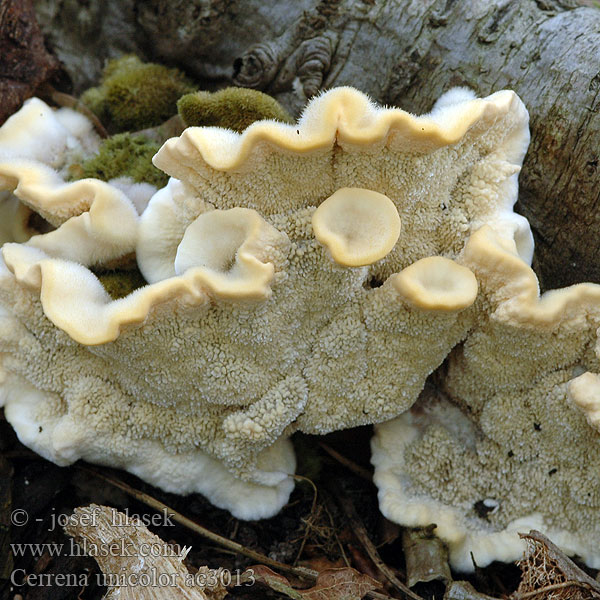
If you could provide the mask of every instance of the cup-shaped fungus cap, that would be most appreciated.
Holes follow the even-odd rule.
[[[251,209],[237,207],[227,210],[216,210],[201,214],[188,226],[178,247],[175,262],[175,271],[177,275],[182,275],[190,269],[194,269],[194,273],[214,297],[236,299],[266,299],[270,294],[270,283],[274,274],[274,264],[270,260],[273,253],[288,246],[288,237],[271,226],[255,211]]]
[[[341,188],[321,203],[313,215],[312,220],[313,231],[317,240],[327,248],[336,262],[344,266],[355,267],[369,265],[384,257],[392,250],[398,239],[401,227],[400,217],[394,203],[385,195],[371,190],[359,188]]]
[[[414,306],[426,310],[445,312],[459,311],[473,304],[478,292],[478,284],[475,276],[471,270],[458,264],[452,260],[438,256],[420,259],[392,277],[392,283],[400,296]]]

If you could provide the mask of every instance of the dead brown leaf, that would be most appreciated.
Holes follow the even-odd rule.
[[[307,590],[301,591],[302,597],[306,600],[360,600],[370,591],[381,587],[381,584],[369,576],[348,567],[339,569],[329,569],[320,573],[317,579],[315,586]]]
[[[600,600],[600,584],[581,569],[571,560],[550,540],[538,531],[533,530],[526,534],[518,534],[528,542],[528,550],[523,560],[519,562],[522,573],[521,581],[517,590],[511,595],[510,600]]]
[[[454,581],[449,584],[444,595],[443,600],[499,600],[476,591],[470,583],[465,581]]]
[[[360,600],[371,591],[381,587],[380,583],[368,576],[348,567],[335,569],[327,569],[319,573],[315,585],[310,588],[301,590],[292,587],[289,581],[283,576],[262,565],[258,565],[250,568],[247,572],[252,572],[256,582],[260,582],[278,592],[282,593],[295,600]]]
[[[439,538],[433,535],[433,527],[416,529],[405,529],[402,536],[402,543],[405,555],[407,579],[407,585],[412,588],[419,582],[427,582],[438,580],[446,583],[452,580],[448,560],[448,549]]]
[[[256,565],[246,570],[245,575],[249,574],[253,581],[263,584],[276,591],[296,600],[303,600],[303,597],[298,590],[294,589],[286,577],[280,575],[264,565]]]

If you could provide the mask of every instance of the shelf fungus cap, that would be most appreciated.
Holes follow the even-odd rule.
[[[471,270],[458,264],[454,261],[440,256],[432,256],[417,261],[392,277],[392,283],[399,294],[409,303],[419,308],[432,311],[449,312],[459,311],[472,305],[478,293],[478,285],[476,277]]]
[[[174,265],[176,275],[182,275],[190,269],[194,269],[194,275],[199,278],[213,296],[225,299],[266,299],[271,294],[270,283],[274,276],[275,268],[270,258],[289,244],[288,237],[270,225],[253,209],[236,207],[228,210],[216,210],[201,214],[188,226],[178,247]]]
[[[401,226],[400,216],[393,202],[385,195],[371,190],[359,188],[341,188],[321,203],[313,215],[312,224],[315,236],[319,242],[326,246],[335,261],[344,266],[355,267],[369,265],[385,257],[394,247],[399,237]]]

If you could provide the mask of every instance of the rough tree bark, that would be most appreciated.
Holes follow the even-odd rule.
[[[536,239],[535,265],[545,289],[582,281],[600,282],[600,113],[600,9],[577,6],[572,0],[108,0],[37,0],[38,17],[51,45],[66,66],[79,90],[97,77],[105,57],[131,50],[149,58],[181,66],[208,89],[232,83],[267,91],[297,114],[309,96],[326,87],[352,84],[379,101],[419,113],[429,110],[435,98],[451,86],[469,86],[482,96],[503,88],[513,88],[529,107],[533,140],[523,168],[518,210],[530,220]]]
[[[0,0],[0,99],[0,124],[20,107],[24,100],[34,94],[37,88],[52,77],[58,69],[58,61],[44,48],[44,38],[36,21],[32,0]]]

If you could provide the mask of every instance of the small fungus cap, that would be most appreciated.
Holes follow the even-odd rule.
[[[478,293],[478,285],[476,277],[471,270],[449,259],[437,255],[419,260],[392,277],[392,282],[395,288],[402,297],[411,304],[425,310],[448,312],[459,311],[472,305]]]
[[[344,266],[355,267],[369,265],[386,256],[395,245],[399,237],[401,226],[400,216],[393,202],[385,195],[374,191],[360,188],[341,188],[322,202],[313,215],[312,224],[315,236],[319,242],[326,246],[335,261]]]
[[[251,209],[237,207],[229,210],[216,210],[201,214],[186,229],[182,240],[178,247],[174,265],[176,274],[181,276],[189,269],[193,269],[213,296],[232,299],[266,299],[270,294],[270,283],[274,274],[274,266],[272,262],[265,262],[269,247],[280,238],[285,236],[270,225],[255,211]]]

